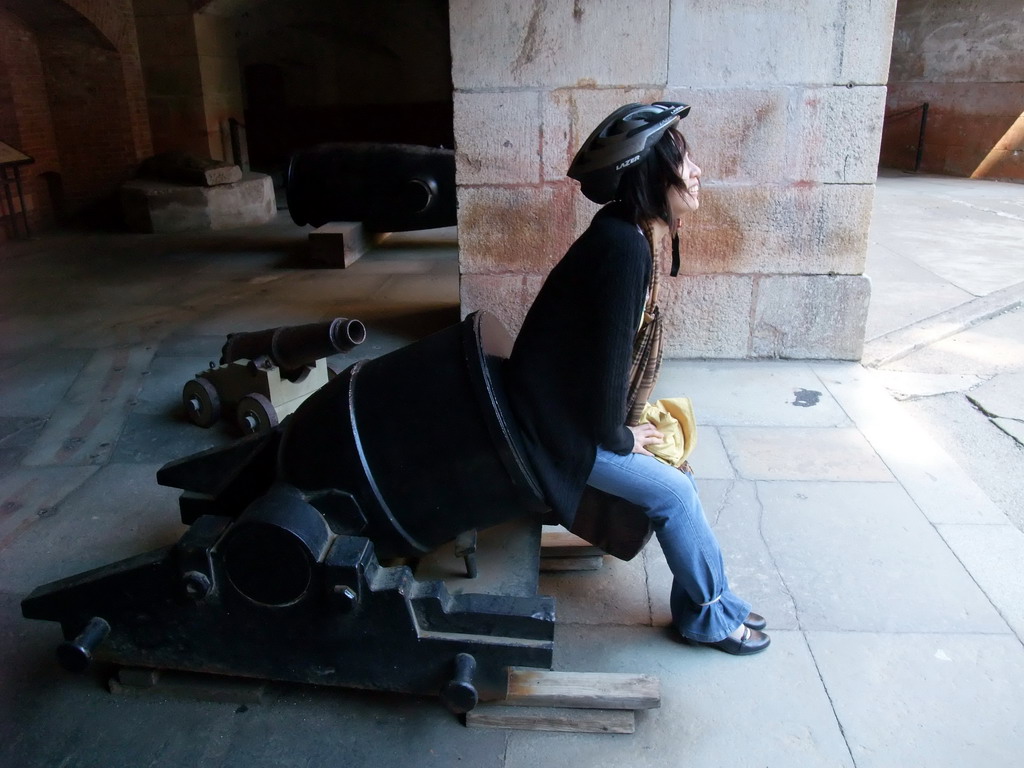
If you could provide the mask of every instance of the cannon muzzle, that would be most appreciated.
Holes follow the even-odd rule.
[[[336,318],[330,321],[294,326],[284,326],[260,331],[229,334],[223,347],[220,364],[225,365],[240,359],[254,360],[259,357],[268,357],[273,363],[284,371],[293,371],[314,364],[316,360],[338,353],[348,352],[366,339],[366,329],[362,322],[356,319]]]
[[[456,225],[455,150],[417,145],[357,142],[323,144],[296,152],[289,162],[286,191],[289,212],[294,222],[301,226],[308,224],[318,227],[332,221],[358,221],[370,232],[390,232],[428,229]]]

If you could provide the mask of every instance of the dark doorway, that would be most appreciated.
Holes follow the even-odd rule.
[[[247,135],[252,168],[277,175],[284,169],[292,152],[324,142],[367,141],[453,148],[453,109],[447,1],[439,0],[384,0],[372,3],[340,2],[333,0],[293,0],[260,4],[240,17],[238,31],[240,61],[244,75]]]

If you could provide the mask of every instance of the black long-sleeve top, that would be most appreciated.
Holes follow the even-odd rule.
[[[636,225],[630,222],[615,203],[600,210],[590,225],[550,273],[526,317],[506,369],[509,396],[520,427],[528,456],[549,505],[563,524],[570,526],[599,445],[623,455],[633,450],[633,436],[625,425],[628,378],[633,344],[651,276],[652,260],[649,244]]]

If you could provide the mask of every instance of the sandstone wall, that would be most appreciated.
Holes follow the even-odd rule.
[[[688,221],[683,241],[685,275],[663,281],[670,356],[723,358],[772,357],[853,359],[860,356],[870,287],[863,268],[883,112],[894,1],[781,0],[770,4],[749,0],[651,0],[623,3],[604,0],[510,3],[450,0],[463,312],[491,308],[515,331],[546,274],[597,210],[564,175],[571,157],[597,122],[617,106],[631,101],[682,100],[694,107],[682,126],[704,171],[702,209]]]

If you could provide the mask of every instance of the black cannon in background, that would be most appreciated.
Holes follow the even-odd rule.
[[[370,232],[391,232],[438,228],[457,224],[454,150],[414,145],[365,143],[328,143],[297,152],[291,158],[287,174],[286,193],[289,211],[294,222],[301,226],[308,224],[318,227],[330,222],[360,222]]]
[[[273,328],[260,331],[229,334],[221,351],[220,366],[200,372],[183,386],[182,400],[187,418],[198,426],[211,427],[226,410],[231,414],[243,434],[265,431],[272,428],[301,405],[307,397],[325,384],[334,374],[324,359],[329,356],[350,351],[366,339],[366,329],[362,321],[346,318],[336,318],[318,323]]]

